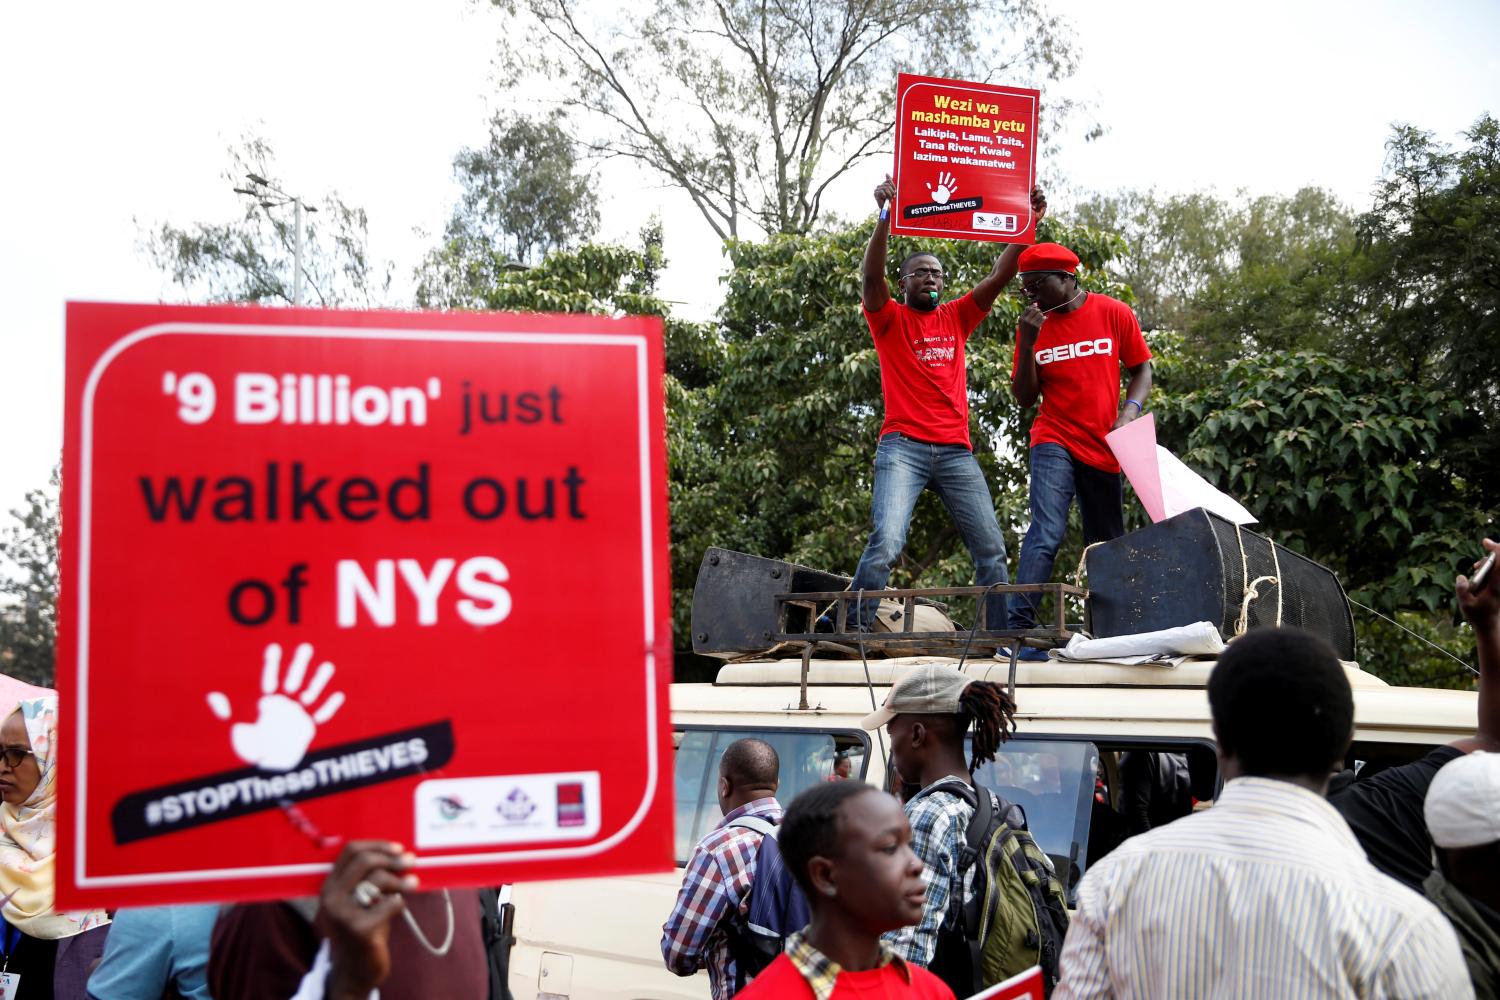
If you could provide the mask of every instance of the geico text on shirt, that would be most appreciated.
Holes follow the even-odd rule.
[[[1094,355],[1110,355],[1114,347],[1110,338],[1101,338],[1093,341],[1082,341],[1072,344],[1066,344],[1040,350],[1035,355],[1036,364],[1041,365]]]

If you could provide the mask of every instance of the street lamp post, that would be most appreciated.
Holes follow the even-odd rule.
[[[303,263],[303,212],[314,213],[318,210],[313,206],[305,204],[299,196],[287,194],[268,182],[264,177],[253,173],[246,174],[250,187],[234,187],[234,192],[255,198],[260,206],[268,211],[272,208],[290,204],[294,205],[294,273],[292,305],[301,305],[304,280]]]

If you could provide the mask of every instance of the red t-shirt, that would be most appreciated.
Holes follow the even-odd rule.
[[[880,968],[859,972],[844,970],[839,973],[830,1000],[893,1000],[897,998],[917,998],[921,1000],[953,1000],[954,994],[942,980],[925,969],[908,963],[904,968],[910,975],[910,983],[894,961]],[[786,1000],[790,998],[813,1000],[815,995],[811,987],[784,952],[762,971],[737,997],[741,1000]]]
[[[965,350],[966,340],[987,314],[967,294],[926,313],[890,300],[877,311],[863,310],[880,359],[885,416],[880,435],[895,431],[932,444],[960,444],[970,448]]]
[[[1089,293],[1080,307],[1068,313],[1056,312],[1047,315],[1033,348],[1041,390],[1041,404],[1031,429],[1030,446],[1046,442],[1061,445],[1077,460],[1103,471],[1119,473],[1120,467],[1104,438],[1118,417],[1122,389],[1120,367],[1134,368],[1152,358],[1133,311],[1124,303],[1099,293]],[[1018,353],[1013,361],[1013,378],[1019,361]]]

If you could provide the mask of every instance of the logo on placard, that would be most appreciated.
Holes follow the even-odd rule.
[[[1019,230],[1019,223],[1018,216],[1014,214],[1000,213],[974,212],[972,225],[974,229],[1001,232],[1015,232]]]
[[[537,810],[537,805],[520,787],[516,787],[501,801],[496,810],[504,821],[508,823],[521,823],[530,818]]]
[[[584,785],[580,782],[562,782],[557,785],[557,823],[559,827],[581,826],[585,824],[587,819],[584,795]]]
[[[438,797],[437,802],[439,814],[445,821],[452,821],[457,819],[472,808],[464,803],[462,799],[454,795]]]

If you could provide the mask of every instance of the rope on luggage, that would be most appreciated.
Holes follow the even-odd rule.
[[[1243,599],[1232,639],[1244,635],[1248,629],[1248,615],[1250,604],[1260,596],[1258,589],[1263,582],[1275,585],[1277,602],[1276,607],[1275,625],[1279,627],[1283,621],[1283,609],[1282,587],[1279,578],[1281,573],[1276,543],[1267,537],[1273,560],[1274,575],[1261,576],[1252,581],[1248,580],[1248,556],[1245,549],[1241,524],[1236,523],[1235,528],[1237,544],[1241,558]]]

